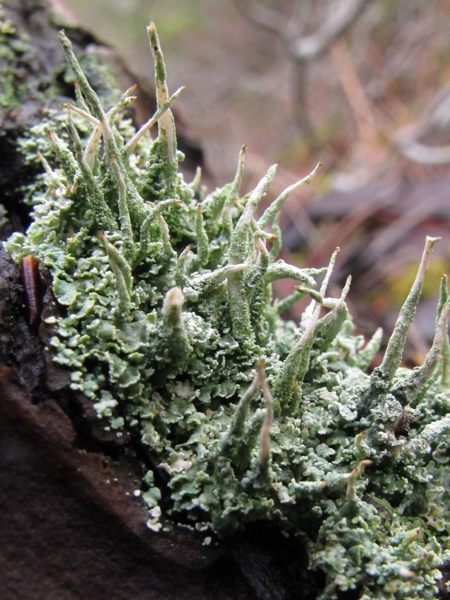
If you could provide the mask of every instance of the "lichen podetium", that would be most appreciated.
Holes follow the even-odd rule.
[[[450,394],[446,386],[448,358],[447,320],[449,307],[446,279],[442,282],[434,342],[422,366],[410,371],[400,366],[406,335],[416,309],[434,239],[428,237],[417,278],[401,312],[381,365],[369,375],[366,371],[380,344],[380,331],[367,343],[355,334],[345,301],[349,281],[338,299],[327,298],[326,291],[336,254],[325,269],[301,269],[277,259],[281,244],[279,211],[291,188],[282,194],[258,217],[258,206],[276,172],[272,166],[253,191],[241,198],[239,193],[244,167],[244,147],[233,182],[203,197],[198,190],[199,176],[189,185],[178,171],[175,129],[170,106],[177,93],[169,98],[163,59],[154,25],[147,29],[156,66],[157,114],[137,133],[120,117],[132,98],[126,92],[116,106],[105,111],[82,71],[63,31],[59,36],[77,81],[77,106],[67,105],[68,143],[51,130],[39,143],[44,156],[52,149],[59,165],[53,168],[42,155],[48,189],[39,184],[33,192],[33,221],[26,234],[14,233],[5,246],[18,259],[31,254],[50,271],[60,314],[50,343],[55,361],[71,370],[71,386],[91,399],[100,418],[118,437],[138,439],[152,457],[140,489],[149,509],[148,526],[157,531],[169,523],[184,522],[224,537],[257,520],[274,520],[285,535],[298,536],[309,552],[310,568],[324,571],[327,581],[320,598],[336,598],[339,592],[355,588],[363,599],[434,598],[443,563],[450,559],[450,543],[448,538]],[[312,298],[299,324],[281,320],[280,313],[305,294]],[[290,298],[273,300],[272,282],[289,277],[300,283]],[[157,121],[159,132],[153,141],[147,130]],[[297,185],[309,183],[312,173]]]

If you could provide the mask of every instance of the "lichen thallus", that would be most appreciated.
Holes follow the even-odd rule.
[[[310,182],[317,169],[277,197],[258,217],[259,205],[276,173],[273,165],[252,192],[241,196],[245,147],[241,151],[234,181],[208,194],[200,186],[200,173],[188,184],[177,169],[180,160],[171,105],[181,90],[169,97],[164,61],[154,24],[147,29],[155,63],[157,112],[137,133],[124,115],[133,87],[107,112],[81,68],[63,31],[59,37],[76,79],[76,105],[66,104],[66,134],[60,120],[51,128],[46,121],[26,134],[37,143],[44,167],[47,190],[38,182],[30,191],[34,203],[33,221],[26,234],[16,233],[4,244],[11,254],[31,266],[31,257],[49,270],[60,316],[47,319],[55,327],[49,348],[55,361],[71,370],[71,386],[91,399],[104,426],[126,441],[131,431],[150,450],[157,467],[147,464],[141,495],[148,506],[148,527],[157,531],[181,522],[224,537],[258,519],[276,521],[283,534],[297,536],[307,548],[311,568],[325,572],[327,583],[320,598],[336,598],[339,590],[358,589],[362,599],[434,598],[442,564],[450,559],[448,528],[450,464],[447,318],[449,306],[446,278],[442,278],[434,342],[422,366],[412,370],[401,367],[403,346],[418,303],[434,239],[428,237],[417,277],[402,309],[381,364],[369,376],[366,372],[380,345],[381,331],[368,342],[355,334],[345,301],[350,280],[336,299],[325,296],[337,253],[325,269],[300,268],[278,259],[281,243],[279,212],[290,192]],[[306,294],[311,298],[299,324],[280,319],[283,311]],[[272,282],[289,277],[300,283],[287,299],[272,299]],[[154,124],[159,128],[155,140],[149,133]],[[316,290],[316,277],[324,278]]]

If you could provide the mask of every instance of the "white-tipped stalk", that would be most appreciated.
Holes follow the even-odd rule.
[[[441,279],[436,319],[436,327],[438,325],[443,308],[449,299],[449,294],[447,285],[448,283],[448,279],[447,275],[443,275]],[[448,382],[450,362],[450,345],[448,331],[445,336],[443,351],[442,370],[441,381],[442,385],[446,385]]]
[[[132,288],[132,275],[130,266],[121,253],[107,240],[105,235],[101,232],[99,232],[98,236],[107,253],[110,265],[116,280],[116,287],[119,298],[118,306],[120,311],[125,314],[128,314],[130,309],[130,295]]]
[[[118,188],[118,203],[120,227],[123,235],[123,243],[124,253],[127,259],[132,260],[135,253],[132,228],[128,205],[128,198],[127,189],[117,161],[114,155],[110,155],[110,162],[112,169]]]
[[[136,146],[139,141],[167,112],[171,106],[174,101],[180,94],[185,88],[185,86],[182,86],[172,95],[166,103],[159,107],[152,117],[143,125],[141,127],[131,139],[124,147],[124,152],[131,154],[134,150]],[[201,176],[201,170],[200,172],[200,178]]]
[[[84,111],[81,112],[77,109],[76,111],[96,125],[86,145],[84,153],[84,158],[91,169],[93,168],[99,145],[99,142],[103,134],[103,130],[101,122],[91,115],[87,116]],[[132,92],[137,87],[135,85],[123,94],[118,104],[105,114],[110,123],[115,114],[127,106],[137,98],[135,97],[128,97],[128,94]]]
[[[99,120],[88,112],[75,106],[74,106],[73,106],[70,102],[61,104],[62,107],[68,109],[70,108],[74,112],[79,115],[86,119],[88,121],[97,126],[100,126],[101,124]]]
[[[51,168],[49,164],[45,158],[39,150],[37,150],[36,153],[47,174],[52,182],[53,183],[57,185],[60,183],[57,177]]]
[[[323,297],[325,297],[326,292],[332,273],[335,263],[336,258],[339,252],[340,252],[340,248],[338,246],[334,251],[330,259],[330,260],[325,276],[323,280],[320,288],[320,292]]]
[[[438,321],[432,346],[426,356],[424,363],[418,368],[414,370],[405,385],[404,391],[408,400],[412,399],[415,394],[417,394],[430,378],[437,367],[443,356],[444,347],[448,334],[448,320],[450,309],[450,300],[448,300],[441,310],[440,316]]]
[[[264,362],[261,358],[257,364],[257,370],[251,384],[239,401],[234,413],[231,426],[225,437],[222,440],[219,449],[219,454],[223,453],[227,447],[232,446],[235,442],[243,439],[243,438],[250,404],[261,384],[261,374],[264,370]]]
[[[354,468],[348,476],[347,491],[347,500],[351,502],[355,502],[357,498],[356,489],[356,481],[362,474],[366,466],[370,466],[373,461],[365,459],[360,461],[356,468]]]
[[[314,339],[314,334],[320,313],[320,304],[317,304],[311,316],[305,329],[285,360],[274,383],[274,392],[279,397],[282,404],[287,405],[292,401],[297,383],[302,381],[308,369],[311,350]]]
[[[156,93],[158,109],[162,107],[169,102],[169,96],[166,78],[166,70],[158,36],[154,23],[151,23],[147,29],[151,48],[155,63],[155,73]],[[175,128],[171,111],[169,109],[161,115],[158,121],[159,138],[165,143],[167,150],[167,156],[170,163],[176,162],[176,139]]]
[[[381,384],[383,388],[391,382],[400,364],[408,331],[415,315],[416,310],[422,291],[424,279],[426,274],[431,253],[434,245],[440,238],[427,237],[420,265],[415,280],[406,300],[401,310],[394,329],[388,343],[382,364],[373,371],[371,379],[374,385]]]
[[[173,287],[167,291],[164,300],[162,309],[163,323],[160,333],[160,337],[161,347],[166,349],[173,362],[172,366],[174,373],[178,370],[182,370],[184,366],[188,362],[193,350],[190,344],[188,334],[185,327],[182,311],[184,300],[184,295],[179,287]]]
[[[302,319],[303,331],[299,339],[291,350],[284,362],[276,379],[274,385],[274,391],[279,398],[281,403],[287,405],[292,401],[296,387],[296,383],[302,382],[304,377],[308,370],[312,346],[314,341],[316,327],[319,319],[322,303],[312,300]],[[339,248],[337,248],[331,258],[323,281],[320,290],[320,297],[324,297],[332,272]],[[342,293],[340,306],[341,307],[351,281],[347,279],[347,283]]]
[[[76,100],[78,104],[78,107],[83,110],[87,113],[90,113],[89,108],[85,101],[85,100],[81,92],[79,85],[77,81],[76,80],[74,84]]]
[[[200,166],[197,166],[196,169],[194,177],[191,183],[189,184],[191,188],[194,192],[196,192],[200,184],[202,175],[202,170]]]
[[[150,202],[145,203],[150,207],[150,209],[141,225],[140,232],[140,240],[141,250],[144,250],[150,242],[150,230],[153,222],[160,217],[161,211],[167,209],[176,204],[180,204],[183,202],[178,199],[169,199],[160,202],[156,205]],[[168,248],[167,241],[168,234],[167,230],[167,223],[166,228],[162,231],[162,235],[166,237],[163,241],[166,249]],[[159,221],[162,228],[165,226],[161,225],[161,221]]]
[[[264,367],[264,359],[259,359],[256,366],[256,373],[251,384],[240,400],[235,411],[230,429],[222,439],[218,451],[218,455],[227,455],[231,452],[238,451],[239,447],[247,443],[246,435],[246,427],[250,404],[260,388],[265,399],[266,409],[264,419],[260,429],[259,442],[259,457],[257,478],[261,484],[267,482],[270,477],[270,429],[274,419],[273,400],[269,387],[265,378]]]
[[[322,164],[321,158],[309,175],[285,189],[270,205],[264,212],[257,224],[263,229],[272,221],[287,199],[292,192],[301,187],[309,184]]]
[[[197,241],[197,255],[201,265],[203,266],[207,264],[209,257],[210,249],[209,240],[204,226],[202,214],[202,206],[198,204],[197,209],[195,226]]]
[[[87,143],[85,148],[83,157],[86,162],[91,169],[93,169],[98,148],[100,139],[102,138],[102,130],[101,125],[98,125],[93,131]]]
[[[73,51],[71,43],[65,34],[64,30],[61,30],[58,37],[62,45],[68,63],[74,72],[81,92],[89,105],[94,115],[100,122],[103,132],[103,136],[106,144],[112,136],[111,130],[104,111],[97,95],[89,83]]]
[[[169,229],[167,223],[163,217],[159,212],[157,216],[161,228],[163,241],[163,247],[166,254],[168,256],[172,255],[174,251],[173,250],[170,240],[170,234]]]
[[[260,384],[266,404],[266,410],[263,423],[261,428],[260,437],[259,464],[259,477],[267,481],[270,477],[270,431],[274,418],[273,403],[273,399],[264,374],[264,366],[261,360],[260,365]]]
[[[189,244],[181,253],[178,257],[176,261],[175,280],[177,286],[183,288],[186,280],[186,262],[189,254],[193,245]]]
[[[180,288],[174,287],[169,290],[166,294],[164,299],[162,311],[165,319],[169,324],[174,325],[178,325],[180,322],[182,310],[182,307],[184,303],[184,297]]]
[[[117,114],[122,111],[126,108],[133,102],[138,98],[135,96],[130,96],[131,93],[136,90],[138,84],[134,84],[131,88],[127,89],[122,95],[118,103],[107,112],[107,117],[110,123],[112,123],[112,121]]]
[[[275,175],[276,165],[273,165],[251,193],[241,215],[231,236],[228,257],[228,263],[232,265],[248,261],[254,249],[251,227],[254,213],[261,199],[266,192]],[[247,345],[253,343],[255,338],[251,323],[250,310],[246,283],[242,273],[237,273],[228,279],[229,304],[234,335],[239,342]]]
[[[225,231],[228,236],[231,236],[233,228],[231,213],[233,205],[237,204],[240,189],[242,182],[244,170],[244,156],[247,148],[244,144],[241,148],[239,156],[237,171],[228,196],[224,203],[222,211],[222,224]]]

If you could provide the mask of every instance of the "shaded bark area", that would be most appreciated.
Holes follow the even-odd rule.
[[[0,498],[0,541],[2,548],[0,556],[0,576],[2,596],[5,600],[20,598],[33,600],[91,598],[161,599],[220,598],[252,598],[251,594],[230,561],[222,560],[218,565],[204,569],[190,568],[188,559],[184,565],[182,548],[178,546],[180,554],[178,562],[168,559],[161,550],[148,544],[115,516],[100,508],[80,489],[70,468],[60,462],[33,436],[23,430],[23,424],[3,414],[0,423],[0,476],[2,483]],[[47,412],[47,418],[54,423],[51,407]],[[41,426],[49,424],[40,412]],[[111,474],[105,466],[105,479]]]

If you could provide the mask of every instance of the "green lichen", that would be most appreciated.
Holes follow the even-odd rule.
[[[22,104],[42,102],[42,110],[46,110],[50,98],[63,97],[68,89],[73,89],[75,78],[72,70],[66,66],[61,67],[60,62],[52,56],[45,60],[45,68],[40,64],[43,60],[42,49],[34,46],[31,35],[24,30],[23,25],[15,22],[14,9],[12,13],[12,18],[7,18],[11,12],[2,0],[0,0],[0,108],[5,112],[9,110],[16,111]],[[109,103],[117,101],[120,95],[117,89],[117,82],[112,65],[107,62],[97,53],[88,49],[80,53],[79,61],[89,80],[96,82],[96,91],[102,100]],[[43,8],[39,3],[35,6],[30,6],[28,11],[39,13]],[[30,27],[37,26],[30,17]],[[49,52],[48,45],[45,50]]]
[[[325,296],[336,253],[326,269],[300,269],[276,258],[282,242],[277,214],[288,194],[284,193],[258,218],[258,206],[276,173],[273,166],[250,194],[240,197],[245,147],[241,153],[234,182],[198,199],[198,177],[189,185],[178,171],[179,159],[163,61],[156,30],[152,24],[148,31],[155,60],[158,111],[151,123],[158,120],[159,134],[155,141],[148,136],[149,124],[136,133],[120,127],[120,114],[129,102],[128,93],[107,113],[88,82],[63,31],[59,36],[78,83],[78,107],[67,106],[68,143],[49,130],[44,146],[50,144],[60,166],[52,169],[43,157],[48,189],[33,189],[34,220],[25,235],[15,233],[5,246],[17,259],[32,253],[51,272],[54,294],[61,310],[50,345],[56,362],[71,369],[71,387],[91,398],[100,419],[119,437],[137,437],[153,458],[142,483],[142,495],[149,508],[148,527],[158,532],[168,521],[190,523],[223,537],[257,520],[275,520],[284,534],[299,537],[309,552],[310,567],[325,572],[327,582],[320,598],[336,598],[340,590],[356,589],[361,599],[435,598],[442,565],[450,559],[450,543],[448,538],[450,395],[446,384],[449,358],[447,327],[449,308],[446,280],[441,287],[434,343],[423,365],[411,371],[400,366],[406,336],[418,302],[434,239],[428,237],[417,278],[401,312],[381,365],[370,375],[365,373],[380,344],[380,331],[366,344],[361,336],[355,336],[345,300],[350,280],[338,299]],[[299,324],[281,320],[280,313],[305,293],[312,299]],[[272,282],[285,277],[296,279],[300,285],[290,298],[279,301],[272,299]],[[86,119],[80,135],[74,119]],[[319,276],[324,276],[318,290],[314,289]]]
[[[0,5],[0,108],[2,109],[9,109],[13,108],[23,101],[26,94],[29,88],[24,77],[22,61],[23,61],[30,49],[30,41],[27,35],[18,33],[14,24],[11,20],[5,18],[2,5]]]

